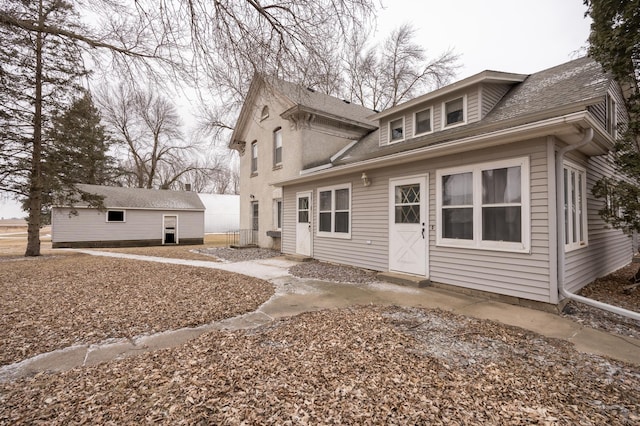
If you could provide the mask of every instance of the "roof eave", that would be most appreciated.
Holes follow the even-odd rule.
[[[302,105],[298,104],[283,112],[280,116],[284,119],[288,119],[292,116],[297,113],[303,112],[327,118],[343,123],[348,124],[368,130],[372,130],[377,129],[376,125],[346,118],[341,116],[329,113],[325,111],[319,110]]]
[[[444,155],[456,154],[467,150],[471,144],[474,149],[486,148],[522,140],[524,134],[526,138],[534,138],[552,135],[559,135],[563,133],[579,135],[582,128],[597,126],[596,122],[587,111],[580,111],[574,113],[545,120],[472,136],[392,154],[386,156],[367,159],[353,163],[333,167],[310,173],[297,177],[271,183],[272,185],[281,187],[287,185],[304,183],[331,176],[335,176],[364,171],[376,167],[384,167],[402,164],[408,161],[424,160]],[[598,143],[598,151],[604,153],[608,148],[601,138],[594,143]]]

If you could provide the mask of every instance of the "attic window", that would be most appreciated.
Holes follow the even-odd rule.
[[[123,210],[108,210],[107,213],[107,222],[125,222],[125,211]]]
[[[415,113],[414,118],[415,127],[414,130],[414,134],[417,135],[431,132],[432,130],[431,121],[432,123],[432,112],[431,108],[429,108]]]
[[[265,105],[262,109],[260,117],[261,122],[263,120],[264,120],[269,117],[269,110],[268,106]]]
[[[389,142],[396,142],[404,140],[404,118],[403,117],[389,122]]]
[[[466,119],[465,116],[465,106],[466,102],[464,96],[444,103],[443,107],[444,113],[444,127],[460,124],[464,124]]]

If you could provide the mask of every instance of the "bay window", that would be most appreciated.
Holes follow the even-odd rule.
[[[351,234],[351,184],[318,189],[318,235],[339,238],[350,238]]]
[[[437,190],[436,194],[437,214],[437,245],[450,246],[524,252],[529,250],[530,233],[529,216],[529,166],[528,157],[513,159],[442,170],[437,172]]]

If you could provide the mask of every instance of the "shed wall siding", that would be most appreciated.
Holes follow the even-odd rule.
[[[530,141],[479,151],[469,151],[463,154],[379,169],[366,170],[373,184],[364,188],[358,174],[324,180],[313,186],[298,185],[286,188],[285,234],[282,250],[286,253],[295,253],[295,208],[294,201],[296,192],[313,189],[314,193],[313,241],[313,257],[319,260],[347,264],[379,271],[388,271],[388,195],[390,179],[427,173],[429,177],[429,264],[430,278],[437,282],[546,302],[553,300],[549,288],[549,234],[547,180],[547,146],[544,139]],[[465,165],[524,156],[530,157],[531,202],[531,253],[515,253],[443,247],[436,246],[436,208],[435,197],[436,169]],[[348,183],[352,183],[352,236],[350,240],[317,237],[317,187]]]
[[[602,208],[604,200],[595,198],[592,194],[592,188],[601,177],[615,175],[612,160],[609,156],[600,156],[598,157],[591,157],[588,161],[584,160],[580,163],[587,168],[587,202],[588,224],[588,243],[587,247],[567,252],[565,260],[565,288],[572,292],[577,291],[597,278],[608,274],[624,266],[630,262],[633,254],[633,242],[631,236],[626,235],[621,231],[614,229],[603,221],[598,212]],[[572,160],[578,160],[574,156]]]
[[[204,232],[204,212],[170,211],[138,210],[126,210],[125,223],[106,222],[105,213],[94,209],[77,209],[78,215],[70,215],[70,209],[64,208],[54,208],[52,222],[52,241],[57,243],[66,242],[97,241],[118,241],[156,239],[162,239],[163,215],[178,215],[178,239],[197,238],[203,238]]]

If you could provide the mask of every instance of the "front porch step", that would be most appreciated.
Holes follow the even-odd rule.
[[[294,261],[299,262],[306,262],[311,261],[314,259],[312,258],[304,255],[294,254],[286,254],[285,257],[286,260]]]
[[[392,272],[381,272],[377,274],[377,278],[383,281],[389,282],[395,284],[421,288],[430,285],[430,280],[426,278],[412,275],[398,273]]]

